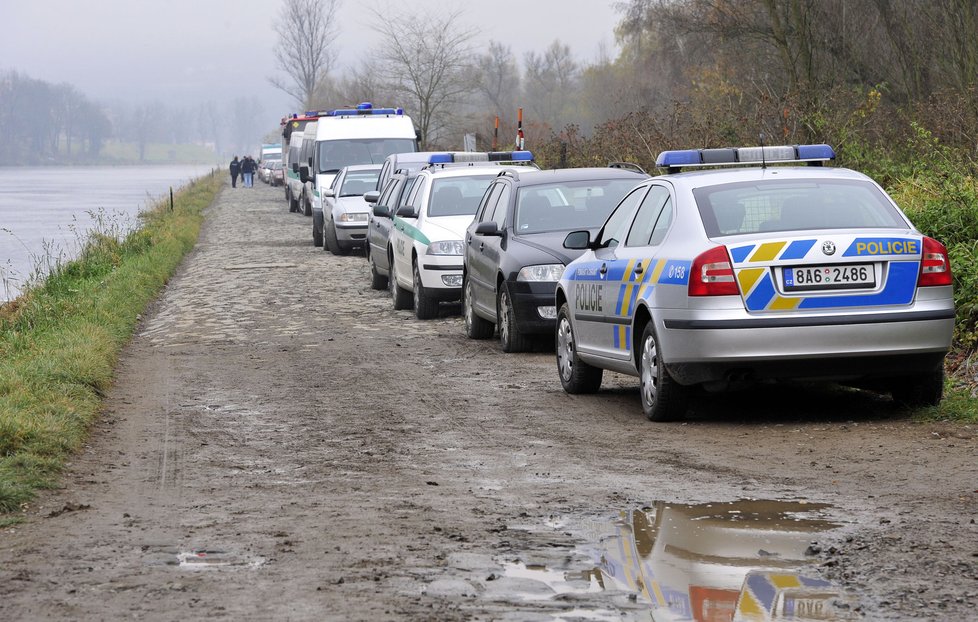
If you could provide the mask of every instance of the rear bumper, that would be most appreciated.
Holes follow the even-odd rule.
[[[940,365],[950,346],[954,323],[954,309],[932,309],[912,312],[853,314],[831,318],[733,318],[673,317],[662,320],[657,327],[663,350],[668,356],[667,367],[677,381],[683,384],[746,379],[857,379],[915,374],[933,370]]]

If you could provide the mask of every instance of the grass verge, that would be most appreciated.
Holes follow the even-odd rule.
[[[68,457],[80,447],[100,409],[101,399],[112,381],[117,355],[133,334],[140,312],[155,298],[197,239],[205,208],[211,204],[223,184],[223,175],[211,175],[195,181],[175,194],[173,211],[166,200],[140,215],[143,226],[122,238],[93,231],[77,259],[56,267],[47,279],[0,309],[0,526],[20,520],[16,512],[25,507],[39,489],[54,487]]]

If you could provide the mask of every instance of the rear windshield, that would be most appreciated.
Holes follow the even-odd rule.
[[[441,179],[437,179],[433,182],[431,196],[427,212],[428,216],[474,215],[479,203],[496,174],[476,175],[468,177],[452,177]]]
[[[515,227],[517,233],[524,234],[563,230],[595,229],[601,226],[626,192],[638,184],[642,179],[591,180],[523,187],[518,194]]]
[[[825,229],[892,228],[908,229],[905,221],[876,185],[856,180],[821,179],[817,180],[770,180],[732,183],[694,189],[693,194],[706,231],[709,237],[764,232],[784,232]]]

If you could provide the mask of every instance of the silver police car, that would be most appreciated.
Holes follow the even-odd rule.
[[[597,392],[605,369],[639,377],[642,406],[647,418],[658,422],[683,418],[692,387],[720,390],[760,380],[805,379],[837,381],[889,391],[896,400],[911,405],[938,404],[943,392],[943,360],[950,346],[954,322],[950,263],[944,245],[920,233],[879,185],[860,172],[821,166],[836,156],[827,144],[662,152],[656,164],[667,172],[642,183],[626,195],[593,240],[586,230],[568,234],[564,246],[586,250],[564,270],[557,291],[557,366],[562,385],[568,393]],[[681,172],[685,168],[708,167],[712,169]]]

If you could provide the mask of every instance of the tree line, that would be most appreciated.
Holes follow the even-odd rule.
[[[243,152],[256,143],[255,128],[260,126],[264,110],[256,97],[240,97],[220,105],[210,102],[189,106],[175,106],[156,101],[142,103],[93,101],[71,84],[52,84],[12,70],[0,74],[0,165],[19,165],[56,163],[139,162],[147,160],[147,148],[152,144],[173,145],[197,144],[216,154],[235,151]],[[109,143],[124,143],[132,147],[127,156],[111,155],[106,147]]]
[[[830,142],[851,159],[873,161],[880,147],[906,158],[924,126],[926,134],[973,157],[978,133],[978,27],[978,3],[973,0],[622,0],[613,6],[621,17],[615,33],[621,52],[582,64],[568,45],[557,40],[518,59],[509,47],[493,41],[477,51],[475,31],[464,23],[464,11],[416,13],[375,10],[373,28],[382,36],[382,44],[345,75],[336,75],[333,36],[338,26],[340,0],[286,0],[277,24],[281,36],[277,50],[282,74],[271,79],[304,111],[366,101],[403,105],[418,125],[425,148],[457,148],[463,133],[476,132],[486,147],[494,131],[494,117],[501,116],[501,142],[512,145],[517,107],[525,108],[527,144],[537,146],[550,163],[589,164],[625,159],[651,165],[660,149],[782,142]]]

